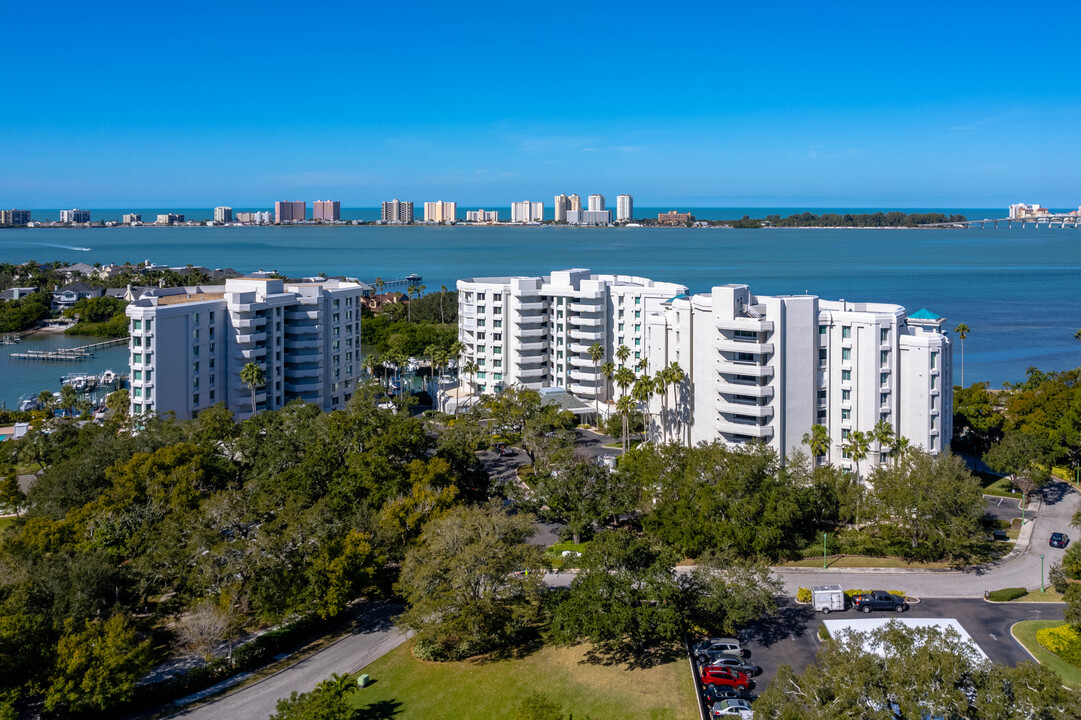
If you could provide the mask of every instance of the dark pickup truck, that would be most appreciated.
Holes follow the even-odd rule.
[[[880,610],[902,612],[908,609],[908,605],[903,597],[879,590],[875,590],[868,593],[853,595],[852,600],[852,605],[855,609],[868,613],[874,610]]]

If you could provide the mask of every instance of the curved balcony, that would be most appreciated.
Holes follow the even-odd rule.
[[[241,349],[240,354],[241,357],[247,360],[252,360],[257,358],[266,357],[266,347],[253,347],[251,348],[245,348]]]
[[[290,309],[285,312],[285,316],[287,320],[306,320],[304,319],[319,320],[321,313],[320,309],[315,308],[303,310],[295,309]]]
[[[599,327],[605,325],[605,319],[603,315],[593,317],[582,315],[570,315],[569,320],[570,324],[573,325],[589,327]]]
[[[568,347],[569,352],[573,353],[584,354],[588,354],[591,345],[580,343],[574,342],[576,343],[571,343]]]
[[[774,330],[774,324],[771,320],[748,318],[735,318],[731,319],[720,319],[715,322],[715,327],[720,330],[742,330],[758,332],[766,332]]]
[[[308,393],[313,392],[318,393],[322,387],[322,383],[319,379],[308,378],[293,380],[287,380],[284,385],[286,393]]]
[[[772,407],[767,405],[750,405],[731,401],[722,398],[717,402],[718,412],[727,415],[737,414],[762,418],[770,418],[774,415],[774,411]],[[721,420],[726,420],[722,416]]]
[[[569,375],[572,379],[586,381],[592,381],[595,385],[598,377],[599,377],[599,373],[595,372],[591,369],[587,370],[572,367],[569,372]]]
[[[569,304],[568,308],[570,312],[587,313],[603,312],[603,302],[601,297],[594,299],[579,299]]]
[[[285,347],[287,350],[293,350],[309,348],[318,348],[322,347],[323,341],[319,339],[311,339],[297,340],[287,339],[285,342]]]
[[[771,354],[773,351],[773,344],[762,342],[730,340],[721,338],[715,342],[716,348],[721,351],[746,353],[755,354]]]
[[[593,341],[602,339],[604,335],[604,327],[575,327],[570,330],[569,334],[572,339]]]
[[[322,368],[318,366],[310,367],[291,367],[287,366],[285,370],[285,374],[288,382],[302,378],[319,378],[322,374]]]
[[[233,321],[233,326],[240,329],[250,329],[265,326],[266,322],[265,316],[255,316],[257,317],[245,318],[240,318]]]
[[[546,306],[545,301],[536,301],[532,300],[526,301],[517,300],[511,305],[521,313],[532,313],[544,310]]]
[[[719,420],[716,427],[718,431],[725,434],[749,436],[749,437],[766,439],[772,437],[773,433],[773,428],[769,425],[749,425],[722,420]]]
[[[531,366],[519,368],[515,374],[519,379],[526,380],[532,380],[542,378],[547,372],[546,366]]]
[[[771,366],[721,360],[717,362],[717,370],[719,374],[738,375],[749,376],[759,378],[771,378],[775,372]]]
[[[718,384],[719,389],[724,393],[745,395],[760,398],[772,398],[774,395],[774,390],[772,386],[768,385],[754,385],[730,382],[722,377]]]
[[[266,338],[266,332],[251,332],[246,334],[242,333],[235,336],[235,341],[239,344],[248,344],[258,342],[265,342]]]
[[[577,396],[592,399],[596,398],[600,393],[600,387],[598,386],[572,383],[567,387],[568,391]]]
[[[547,337],[548,331],[546,327],[532,327],[528,328],[522,328],[515,334],[520,338],[534,338]]]
[[[591,369],[592,372],[595,367],[593,361],[588,356],[576,355],[571,354],[568,358],[569,364],[573,366],[583,367],[587,367]]]

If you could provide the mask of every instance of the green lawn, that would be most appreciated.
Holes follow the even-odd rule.
[[[1013,486],[1008,476],[1001,477],[985,472],[977,472],[976,474],[980,479],[983,486],[982,490],[983,494],[1001,497],[1021,499],[1020,493],[1012,492]]]
[[[1036,589],[1031,590],[1021,597],[1008,602],[1064,602],[1063,596],[1052,588],[1048,586],[1043,592]]]
[[[945,568],[950,567],[949,563],[944,561],[928,562],[916,562],[897,557],[880,557],[845,555],[827,557],[827,567],[834,568],[915,568],[922,569]],[[820,554],[817,558],[810,557],[799,560],[781,563],[779,567],[822,567],[822,558]]]
[[[0,532],[2,532],[12,525],[16,522],[16,517],[0,517]]]
[[[686,661],[682,660],[647,669],[628,670],[619,666],[607,666],[583,662],[586,651],[583,647],[570,648],[545,646],[523,659],[434,663],[417,661],[410,653],[411,643],[406,643],[363,669],[374,683],[354,694],[356,708],[371,706],[396,720],[430,720],[434,718],[511,718],[523,697],[539,690],[563,706],[563,712],[577,718],[592,717],[652,720],[695,720],[698,714],[693,681]]]
[[[1081,690],[1081,668],[1077,668],[1054,655],[1041,646],[1036,639],[1036,632],[1043,628],[1063,625],[1065,621],[1041,620],[1021,621],[1013,625],[1011,631],[1017,640],[1033,655],[1043,664],[1055,671],[1060,677],[1065,685],[1074,690]]]

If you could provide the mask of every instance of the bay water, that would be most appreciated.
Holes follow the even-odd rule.
[[[40,228],[0,230],[0,262],[48,261],[114,263],[149,261],[163,264],[274,271],[293,277],[327,274],[388,281],[419,273],[428,292],[453,286],[460,277],[545,274],[554,269],[585,267],[597,272],[630,274],[683,284],[696,293],[724,283],[747,283],[756,294],[815,294],[824,298],[895,303],[914,311],[924,307],[947,318],[948,329],[965,322],[971,331],[964,345],[964,382],[987,381],[993,386],[1023,380],[1027,367],[1061,371],[1081,365],[1081,344],[1073,338],[1081,323],[1081,229],[1040,228],[932,229],[748,229],[630,228],[369,226]],[[0,347],[0,401],[11,407],[20,395],[57,389],[60,374],[124,369],[127,348],[110,348],[86,363],[33,363],[5,357],[32,342],[47,344],[60,341],[38,335],[17,346]],[[960,342],[956,343],[955,380],[960,381]]]

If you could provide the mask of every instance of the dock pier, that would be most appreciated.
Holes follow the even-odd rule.
[[[128,338],[114,338],[104,341],[83,346],[68,348],[60,348],[52,350],[30,350],[25,352],[11,353],[10,357],[15,359],[45,361],[57,361],[68,362],[89,360],[95,356],[96,351],[106,348],[127,344]]]

